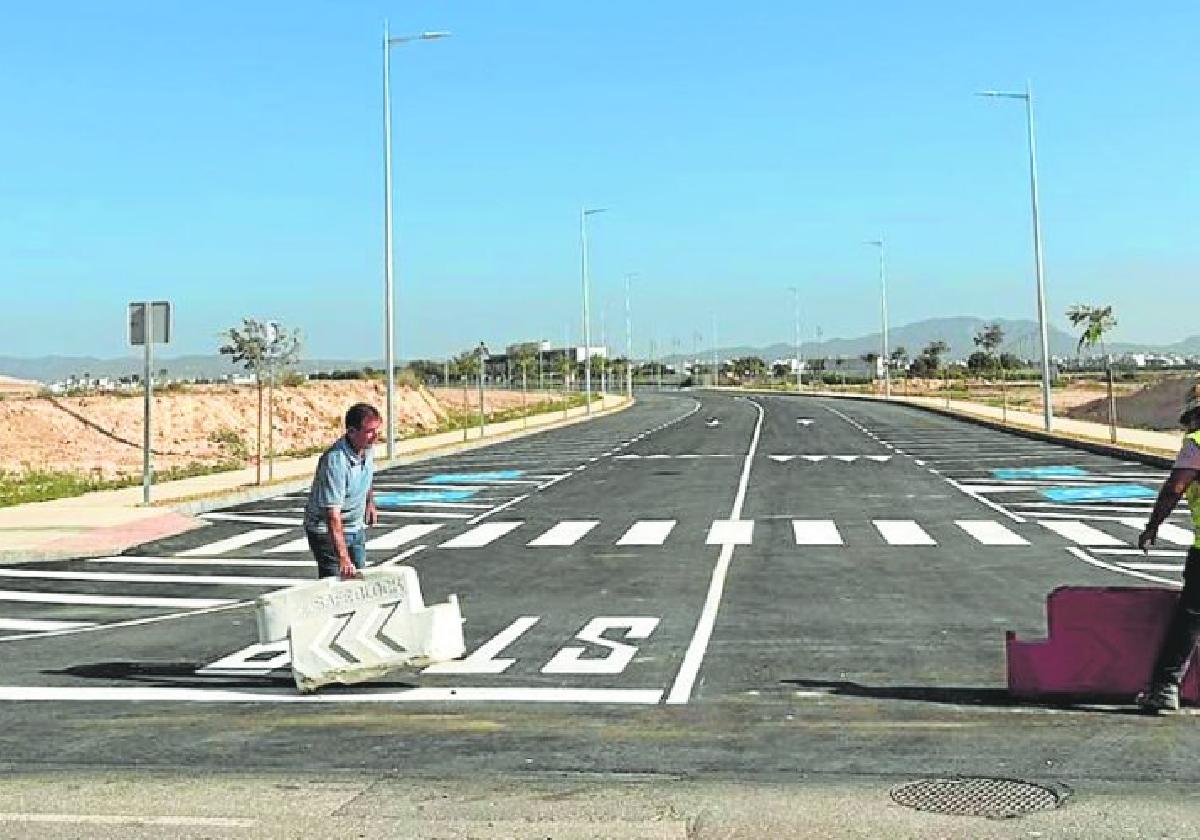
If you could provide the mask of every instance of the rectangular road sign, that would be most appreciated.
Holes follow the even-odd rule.
[[[154,301],[149,304],[151,310],[153,327],[152,338],[153,343],[166,344],[170,343],[171,327],[171,306],[169,301]],[[141,346],[145,344],[146,302],[131,302],[129,306],[129,341],[131,346]]]

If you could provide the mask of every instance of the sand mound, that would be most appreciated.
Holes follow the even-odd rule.
[[[1179,413],[1187,391],[1196,381],[1191,375],[1165,378],[1132,394],[1117,397],[1115,401],[1118,426],[1162,430],[1177,430]],[[1066,411],[1065,415],[1072,418],[1102,423],[1108,423],[1107,397],[1101,397]]]

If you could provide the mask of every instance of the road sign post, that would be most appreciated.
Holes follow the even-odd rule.
[[[152,470],[151,443],[152,366],[152,345],[156,342],[165,344],[169,343],[171,331],[171,304],[166,301],[146,301],[129,303],[129,341],[132,346],[143,345],[143,389],[144,393],[143,420],[143,504],[149,504],[151,500]]]

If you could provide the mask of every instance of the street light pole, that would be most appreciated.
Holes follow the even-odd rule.
[[[1043,418],[1045,431],[1051,431],[1053,423],[1053,413],[1050,390],[1050,364],[1046,310],[1042,242],[1040,224],[1037,177],[1035,125],[1031,85],[1027,80],[1025,92],[984,91],[976,95],[988,97],[1024,100],[1026,107],[1030,170],[1033,238],[1037,294],[1037,304],[1041,345],[1042,390],[1043,394]]]
[[[389,37],[386,21],[383,36],[383,99],[384,121],[384,203],[385,323],[386,405],[386,450],[389,461],[394,455],[394,327],[394,289],[393,266],[391,118],[390,85],[390,47],[418,40],[434,40],[450,36],[448,32],[427,32],[416,35]]]
[[[590,313],[587,236],[586,223],[587,217],[598,213],[605,212],[605,208],[586,209],[582,208],[580,214],[581,268],[583,303],[584,363],[584,373],[586,398],[586,406],[585,413],[591,415],[591,374],[590,351]]]
[[[628,399],[632,399],[632,346],[631,319],[630,284],[633,274],[625,274],[625,298],[626,332],[626,395]]]
[[[879,271],[881,294],[881,348],[882,352],[881,357],[884,372],[885,386],[885,397],[891,398],[890,367],[888,331],[888,312],[885,261],[885,243],[883,237],[877,240],[870,241],[866,243],[875,246],[879,249]]]
[[[801,392],[801,378],[802,374],[801,361],[800,315],[799,294],[798,287],[789,287],[793,294],[794,300],[794,333],[795,355],[797,378],[797,393]]]

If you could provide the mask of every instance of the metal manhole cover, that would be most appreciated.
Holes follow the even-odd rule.
[[[1053,810],[1060,806],[1065,797],[1062,793],[1049,787],[1017,780],[980,777],[925,779],[896,786],[891,791],[891,797],[897,804],[923,811],[946,814],[1006,818],[1037,811]]]

